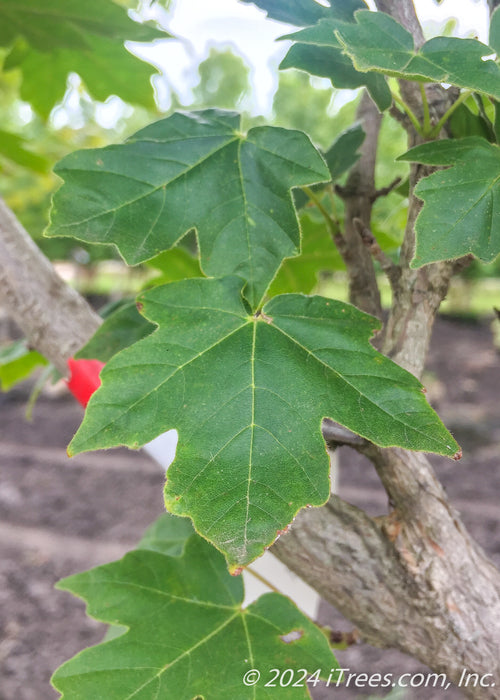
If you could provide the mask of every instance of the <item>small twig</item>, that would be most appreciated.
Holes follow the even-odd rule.
[[[366,439],[360,436],[328,418],[323,420],[322,427],[322,433],[329,450],[332,452],[340,446],[347,446],[358,450],[367,446],[369,443]]]
[[[334,190],[337,195],[342,199],[344,200],[349,196],[350,192],[347,188],[339,184],[335,184],[334,186]]]
[[[378,261],[382,269],[388,278],[393,289],[399,278],[400,274],[400,268],[382,250],[378,242],[372,232],[365,225],[361,219],[355,218],[353,222],[355,229],[370,252],[374,259]]]
[[[410,120],[406,114],[397,108],[397,106],[393,103],[389,109],[389,114],[397,121],[402,124],[402,125],[407,131],[410,124]]]
[[[376,190],[372,197],[372,202],[373,202],[380,197],[386,196],[389,194],[401,183],[402,179],[399,175],[387,186]]]
[[[327,632],[330,644],[335,647],[347,647],[352,646],[361,642],[361,636],[359,631],[355,628],[350,631],[333,630],[327,627],[322,628]]]

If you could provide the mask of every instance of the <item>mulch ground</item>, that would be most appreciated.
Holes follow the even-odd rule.
[[[0,398],[0,700],[54,700],[57,696],[48,683],[52,670],[79,650],[102,640],[104,626],[86,617],[83,603],[52,587],[59,578],[117,558],[137,542],[145,528],[162,512],[163,473],[146,455],[119,450],[83,455],[69,461],[64,450],[81,420],[82,411],[67,394],[54,398],[43,396],[36,405],[32,423],[23,420],[29,385],[23,385]],[[468,528],[500,568],[500,510],[497,503],[500,490],[500,365],[488,322],[464,323],[441,318],[435,332],[425,381],[430,399],[465,450],[461,462],[432,457],[436,470]],[[340,495],[375,515],[386,511],[386,499],[373,469],[359,457],[346,449],[340,451]],[[426,672],[418,662],[393,650],[380,650],[361,643],[336,654],[342,666],[358,673],[393,673],[395,678],[406,672]],[[393,700],[461,698],[458,689],[445,690],[421,689],[390,694]],[[318,689],[314,697],[323,700],[385,695],[382,689]],[[321,622],[337,629],[350,630],[350,625],[331,606],[322,605]]]

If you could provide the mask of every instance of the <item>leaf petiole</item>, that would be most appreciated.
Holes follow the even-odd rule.
[[[450,107],[441,118],[428,135],[431,139],[435,139],[439,134],[441,130],[456,109],[474,93],[469,90],[468,91],[462,92],[454,103]]]
[[[315,205],[321,213],[326,221],[329,232],[333,235],[338,234],[338,223],[334,217],[330,214],[324,206],[320,199],[314,192],[310,187],[303,187],[302,189],[303,191]]]
[[[428,102],[424,83],[420,82],[419,85],[422,98],[423,112],[424,119],[423,126],[423,132],[425,136],[429,135],[432,130],[430,119],[429,103]]]
[[[414,113],[404,100],[395,92],[391,91],[392,98],[403,110],[409,118],[417,133],[424,137],[424,131],[420,123]]]
[[[246,571],[274,592],[283,595],[283,592],[281,591],[275,586],[267,579],[252,568],[246,566],[245,571]]]
[[[252,569],[250,565],[243,570],[247,572],[253,576],[262,583],[276,593],[287,598],[296,604],[294,600],[283,590],[279,589],[275,586],[266,578],[253,569]],[[315,620],[311,617],[305,612],[301,609],[300,611],[311,623],[316,624]],[[319,628],[324,631],[328,628]],[[328,634],[325,635],[328,637]]]

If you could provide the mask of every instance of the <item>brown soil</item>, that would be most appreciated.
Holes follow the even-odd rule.
[[[36,407],[32,423],[27,423],[23,416],[29,386],[22,385],[0,399],[0,700],[52,700],[58,696],[49,685],[50,674],[59,664],[85,646],[101,641],[105,627],[85,616],[83,603],[53,588],[55,581],[64,576],[119,557],[139,539],[143,531],[162,511],[162,472],[146,455],[119,450],[81,456],[69,461],[64,450],[81,419],[82,411],[67,394],[56,398],[42,397]],[[428,395],[465,451],[461,463],[433,457],[437,472],[470,531],[500,567],[500,511],[498,507],[500,439],[500,367],[488,323],[468,324],[441,319],[437,325],[426,379]],[[341,450],[340,495],[376,515],[386,510],[385,496],[370,465],[348,450]],[[405,672],[426,672],[419,663],[393,650],[379,650],[360,643],[336,654],[342,666],[358,673],[392,673],[395,679]],[[339,689],[317,689],[314,697],[323,700],[385,695],[388,691],[355,687]],[[418,689],[390,695],[394,699],[461,698],[458,689]],[[323,605],[320,621],[336,629],[350,630],[350,626],[331,606]]]

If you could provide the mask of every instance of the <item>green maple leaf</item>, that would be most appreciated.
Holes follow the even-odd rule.
[[[436,37],[428,41],[416,52],[412,35],[391,17],[382,12],[358,11],[355,16],[357,23],[349,23],[339,24],[335,31],[335,35],[358,71],[374,71],[399,78],[428,82],[444,82],[500,98],[500,68],[494,61],[482,59],[494,52],[490,47],[476,40],[450,37]]]
[[[91,34],[104,37],[110,40],[117,40],[149,41],[155,38],[165,38],[165,33],[148,25],[136,23],[129,17],[126,11],[110,0],[87,0],[83,3],[79,0],[46,0],[42,3],[38,0],[0,0],[0,45],[7,46],[13,44],[18,37],[22,37],[37,50],[50,52],[57,48],[65,48],[79,50],[87,47],[87,35]]]
[[[76,359],[97,359],[106,363],[116,353],[150,334],[154,330],[154,326],[145,319],[138,311],[135,301],[127,300],[120,303],[110,311],[101,325],[88,342],[76,354]]]
[[[274,297],[256,317],[248,314],[241,296],[242,281],[234,277],[221,279],[192,279],[160,286],[138,297],[144,316],[160,326],[153,334],[114,356],[101,373],[102,385],[90,401],[82,425],[67,450],[70,454],[122,444],[137,448],[172,427],[180,432],[176,458],[169,469],[165,493],[167,511],[191,517],[197,530],[225,553],[233,569],[258,557],[305,504],[322,505],[329,496],[329,464],[320,428],[323,417],[327,416],[374,442],[453,455],[458,447],[427,403],[416,378],[373,349],[368,340],[379,322],[349,305],[327,299],[290,294]]]
[[[187,541],[195,532],[190,521],[185,518],[181,518],[173,516],[167,513],[163,513],[155,522],[146,529],[138,545],[137,549],[154,551],[171,556],[182,556]]]
[[[53,106],[64,96],[67,76],[71,72],[77,72],[94,98],[104,100],[110,95],[116,95],[129,102],[154,108],[154,98],[149,78],[156,71],[152,66],[131,55],[123,45],[126,40],[143,42],[168,38],[168,34],[148,24],[141,24],[132,20],[125,10],[110,0],[87,0],[84,4],[78,0],[47,0],[42,3],[37,0],[0,0],[0,45],[12,47],[4,62],[4,70],[19,68],[22,74],[21,97],[30,102],[37,112],[47,118]]]
[[[194,255],[184,247],[179,246],[162,253],[147,262],[147,266],[156,270],[161,274],[148,282],[151,285],[163,284],[173,281],[195,277],[204,277],[200,268],[198,257]]]
[[[347,88],[351,89],[366,86],[377,106],[382,111],[388,108],[392,101],[390,91],[384,77],[375,73],[368,73],[358,70],[349,56],[344,53],[342,45],[338,40],[335,33],[340,27],[344,27],[346,23],[336,19],[321,19],[317,24],[280,38],[295,41],[280,65],[280,69],[295,68],[305,71],[311,74],[330,79],[334,87],[341,89]]]
[[[351,169],[361,156],[359,149],[363,144],[365,137],[365,133],[362,127],[359,123],[355,123],[341,133],[335,140],[325,154],[325,160],[329,168],[333,183],[346,172]]]
[[[488,43],[497,54],[500,52],[500,9],[498,6],[491,16],[490,22],[489,35]]]
[[[318,283],[318,277],[321,272],[335,270],[346,269],[342,259],[336,248],[332,244],[332,239],[323,218],[317,218],[307,210],[300,218],[302,237],[302,250],[299,256],[285,260],[279,270],[268,291],[268,296],[274,296],[285,293],[310,293]]]
[[[296,255],[300,248],[300,233],[290,191],[291,187],[329,180],[329,170],[305,134],[276,127],[256,127],[244,136],[240,131],[240,116],[234,113],[214,110],[187,114],[177,113],[140,131],[124,144],[100,149],[79,151],[63,159],[55,170],[66,181],[54,198],[50,226],[46,235],[70,235],[89,242],[114,243],[128,264],[135,264],[144,261],[173,246],[191,229],[197,229],[202,269],[208,275],[238,274],[247,280],[245,295],[253,309],[257,307],[284,257]]]
[[[37,352],[30,349],[26,340],[19,340],[5,346],[0,346],[0,391],[7,391],[20,382],[27,378],[35,368],[41,365],[47,365],[47,360]]]
[[[0,130],[0,156],[8,159],[35,172],[43,173],[48,171],[50,166],[47,159],[29,149],[29,142],[24,138],[16,134]]]
[[[331,178],[331,182],[318,184],[311,187],[311,191],[318,192],[323,191],[342,177],[359,159],[361,155],[358,151],[362,144],[365,138],[365,133],[360,124],[356,123],[339,134],[327,151],[322,154],[329,169]],[[309,196],[302,190],[298,189],[294,191],[294,200],[296,205],[299,209],[303,208],[305,204],[310,202]]]
[[[347,21],[351,19],[356,10],[366,8],[367,6],[364,0],[333,0],[326,6],[318,3],[314,0],[295,0],[291,3],[290,0],[240,0],[241,2],[253,4],[266,11],[269,18],[298,26],[303,26],[313,24],[324,18],[333,17]]]
[[[318,184],[311,187],[311,191],[318,192],[323,191],[342,177],[359,159],[361,155],[358,151],[362,144],[365,138],[365,133],[360,124],[356,123],[339,134],[327,151],[322,154],[330,172],[331,182]],[[296,189],[294,192],[294,199],[296,207],[300,209],[310,202],[309,196],[302,190]],[[288,291],[307,291],[303,289],[293,289]],[[304,235],[303,236],[302,245],[304,248],[305,242]],[[282,272],[281,268],[278,275]]]
[[[114,43],[100,37],[87,37],[87,47],[78,52],[60,48],[49,53],[30,49],[25,53],[23,61],[20,66],[23,77],[20,90],[21,98],[31,104],[42,117],[47,118],[55,104],[62,100],[66,91],[68,74],[73,71],[80,76],[86,89],[95,100],[104,101],[111,95],[117,95],[126,102],[143,105],[149,109],[155,109],[154,95],[150,80],[157,71],[150,65],[129,52],[123,45]]]
[[[398,159],[433,165],[451,166],[444,170],[440,170],[420,180],[414,193],[425,202],[416,222],[417,245],[412,267],[419,267],[430,262],[453,259],[471,253],[485,262],[490,262],[500,253],[500,231],[497,224],[500,219],[500,148],[480,137],[473,136],[462,139],[430,142],[412,149]]]
[[[272,696],[281,700],[310,698],[306,677],[320,668],[325,679],[331,672],[336,681],[338,664],[331,652],[325,635],[285,597],[274,593],[265,595],[246,608],[242,608],[243,586],[241,578],[228,575],[223,557],[199,537],[186,531],[179,531],[174,518],[166,518],[150,533],[142,544],[119,561],[65,579],[56,586],[87,600],[89,615],[99,620],[126,628],[124,633],[102,644],[85,650],[59,668],[52,677],[52,683],[65,700],[121,700],[134,697],[138,700],[191,700],[196,697],[210,700],[263,700]],[[302,687],[265,687],[273,668],[293,669],[295,681],[304,675]],[[253,686],[245,686],[243,676],[251,669],[259,669],[262,681]]]

